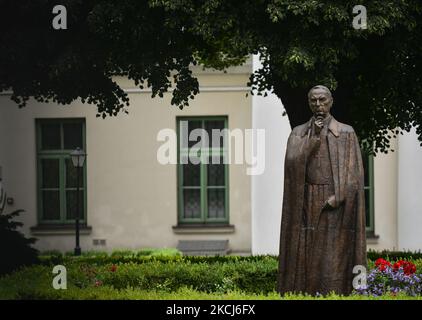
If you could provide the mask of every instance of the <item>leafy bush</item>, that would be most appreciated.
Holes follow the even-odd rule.
[[[0,275],[6,274],[26,265],[30,265],[38,262],[37,256],[39,251],[30,246],[37,240],[33,238],[27,238],[16,229],[24,224],[12,220],[24,211],[22,210],[18,210],[8,214],[0,214],[0,251],[1,255],[0,266]]]
[[[38,265],[26,268],[0,279],[0,299],[134,299],[202,299],[218,299],[222,297],[229,299],[236,297],[240,299],[270,299],[277,298],[276,285],[278,262],[274,257],[263,256],[258,259],[254,258],[249,261],[245,257],[231,258],[222,263],[213,259],[211,263],[203,262],[208,258],[204,256],[201,263],[198,256],[194,262],[182,259],[161,261],[156,259],[139,263],[125,263],[93,264],[71,257],[65,257],[64,264],[67,268],[68,290],[53,290],[52,285],[52,265]],[[402,299],[411,297],[404,291],[395,292],[383,291],[381,296],[387,299]],[[305,295],[286,295],[283,299],[312,299],[316,298]],[[352,299],[376,299],[373,295],[357,295],[350,297]],[[422,271],[422,259],[412,260],[418,271]],[[319,299],[340,299],[347,298],[332,294]],[[192,293],[190,297],[186,292]],[[370,261],[372,267],[374,262]]]
[[[415,252],[409,251],[394,251],[386,250],[380,251],[368,250],[367,254],[367,258],[370,260],[374,261],[380,258],[393,261],[402,260],[407,260],[422,259],[422,252],[420,251]]]
[[[210,263],[170,262],[162,263],[158,261],[147,262],[140,264],[133,263],[100,265],[88,264],[70,260],[64,264],[67,269],[68,283],[80,289],[94,287],[109,286],[119,290],[127,288],[134,288],[141,290],[175,291],[184,287],[189,287],[195,290],[211,293],[225,293],[235,289],[247,293],[256,293],[256,294],[273,292],[276,287],[277,265],[276,261],[249,262],[229,263]],[[46,283],[51,286],[52,277],[51,273],[52,265],[37,265],[36,274],[42,272]],[[29,273],[25,273],[22,278],[27,277]]]
[[[156,249],[152,252],[147,252],[151,249],[145,249],[138,251],[114,251],[110,254],[106,252],[94,251],[84,253],[78,257],[73,256],[73,253],[68,255],[55,252],[45,252],[39,257],[42,264],[53,265],[61,263],[63,264],[75,261],[82,263],[101,265],[111,264],[132,263],[139,264],[157,261],[163,263],[177,262],[204,263],[210,264],[219,263],[261,262],[265,262],[273,264],[278,262],[278,257],[273,255],[239,256],[182,256],[181,252],[176,249]],[[386,257],[392,261],[404,260],[406,256],[413,256],[416,258],[406,258],[413,261],[418,264],[421,264],[419,270],[422,270],[422,257],[419,257],[419,253],[409,252],[394,252],[394,255],[389,251],[385,251],[379,252],[371,251],[368,254],[368,265],[370,269],[374,266],[374,261],[380,257]]]
[[[206,299],[245,300],[249,299],[258,300],[262,299],[269,300],[340,300],[365,300],[369,299],[374,300],[422,299],[422,296],[410,297],[400,293],[396,295],[387,294],[379,297],[358,295],[344,296],[333,294],[323,296],[315,297],[307,295],[300,295],[286,294],[281,298],[278,293],[274,291],[263,294],[248,293],[240,290],[229,290],[226,292],[215,292],[209,293],[197,290],[191,287],[183,286],[172,292],[160,289],[142,289],[135,287],[127,287],[123,289],[119,289],[105,284],[99,285],[92,283],[87,286],[80,287],[74,284],[74,277],[77,272],[77,268],[70,270],[68,290],[56,290],[52,288],[51,283],[52,280],[51,269],[47,266],[36,265],[28,268],[24,268],[20,271],[7,276],[0,279],[0,299],[47,299],[51,300],[60,299],[72,300],[89,299],[114,300],[117,299],[151,299],[156,300],[160,299],[171,300],[202,300]]]
[[[274,256],[183,256],[175,249],[154,250],[150,249],[144,249],[139,251],[117,250],[111,253],[101,252],[87,252],[79,257],[70,256],[54,253],[41,257],[43,264],[50,267],[56,264],[64,264],[68,269],[69,283],[81,290],[86,289],[109,287],[119,291],[129,288],[142,291],[175,292],[186,287],[196,291],[217,294],[225,294],[236,291],[246,294],[265,295],[275,292],[277,279],[278,265],[278,257]],[[413,260],[417,270],[422,271],[422,259]],[[372,270],[375,266],[374,260],[368,260],[368,267]],[[380,294],[390,294],[386,290]],[[403,293],[395,292],[396,296]]]
[[[176,249],[170,248],[165,249],[156,249],[152,252],[148,252],[149,249],[138,251],[114,251],[110,254],[103,252],[99,252],[93,251],[84,253],[78,257],[73,256],[73,254],[63,254],[55,252],[52,253],[54,254],[44,253],[40,256],[41,263],[49,265],[69,262],[74,261],[78,261],[81,263],[86,263],[99,265],[125,263],[134,263],[139,264],[157,261],[164,263],[169,262],[180,262],[203,263],[211,264],[216,263],[256,262],[265,261],[274,263],[277,262],[278,257],[269,255],[257,256],[182,256],[182,253]]]
[[[111,266],[106,267],[102,266],[98,268],[98,272],[97,279],[104,285],[108,285],[118,289],[123,289],[127,287],[134,287],[147,290],[157,290],[174,291],[184,286],[192,288],[199,291],[210,292],[218,292],[222,293],[237,289],[249,293],[267,293],[275,290],[277,270],[277,264],[241,262],[237,264],[225,264],[219,263],[209,264],[205,263],[173,262],[162,263],[157,261],[154,261],[149,263],[139,264],[132,263],[117,265],[115,270],[111,271]]]
[[[175,248],[164,248],[160,249],[144,249],[139,251],[138,254],[138,255],[142,255],[161,256],[173,256],[178,257],[182,256],[182,252]],[[148,255],[147,253],[148,251]]]
[[[42,264],[51,265],[62,264],[74,261],[77,261],[81,263],[86,263],[100,265],[114,263],[141,263],[154,261],[158,260],[163,262],[170,261],[179,261],[183,254],[178,250],[174,248],[145,248],[147,249],[133,250],[115,250],[110,253],[103,251],[88,251],[82,252],[81,256],[74,256],[73,252],[62,253],[54,250],[42,252],[39,259]]]

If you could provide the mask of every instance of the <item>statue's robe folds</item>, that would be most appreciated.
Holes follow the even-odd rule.
[[[312,119],[305,124],[295,127],[289,137],[285,160],[284,190],[281,227],[279,265],[278,291],[282,294],[287,292],[317,294],[325,294],[333,291],[340,294],[349,294],[352,290],[352,281],[357,274],[352,273],[355,265],[366,266],[365,208],[364,199],[364,184],[363,167],[360,149],[356,135],[352,127],[341,123],[331,117],[325,134],[321,138],[311,135]],[[328,164],[329,175],[333,182],[329,185],[308,185],[307,165],[320,147],[322,139],[325,139]],[[334,209],[323,207],[330,194],[334,194],[337,203]]]

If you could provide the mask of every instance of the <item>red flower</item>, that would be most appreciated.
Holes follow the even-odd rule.
[[[387,267],[387,266],[391,267],[391,263],[388,261],[382,258],[380,258],[375,261],[375,266],[381,271],[385,271]]]
[[[386,267],[385,265],[379,265],[378,268],[379,271],[385,271]]]
[[[112,272],[116,272],[117,271],[117,267],[114,263],[110,268],[111,273]]]
[[[393,268],[396,272],[397,271],[401,268],[399,267],[402,267],[404,262],[403,260],[398,260],[400,261],[395,262],[393,266]]]
[[[96,280],[94,284],[95,287],[98,287],[102,285],[102,281],[98,280]]]
[[[406,275],[410,275],[415,273],[416,271],[416,266],[411,262],[406,261],[405,265],[403,266],[403,270]]]
[[[385,264],[387,261],[382,258],[378,258],[375,262],[376,267],[377,266]]]
[[[396,272],[400,270],[400,268],[402,269],[405,275],[410,275],[415,273],[416,271],[416,267],[412,262],[403,260],[400,260],[395,263],[394,262],[393,268]]]

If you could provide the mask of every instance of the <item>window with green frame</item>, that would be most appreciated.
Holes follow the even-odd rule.
[[[365,194],[366,226],[366,230],[369,232],[374,232],[374,172],[373,155],[365,154],[367,153],[362,152],[363,163],[364,169],[364,190]]]
[[[85,119],[80,119],[40,119],[36,120],[37,152],[37,186],[38,208],[38,220],[39,224],[66,224],[73,223],[77,212],[77,171],[74,167],[70,158],[70,152],[78,147],[83,148],[86,152],[85,137]],[[80,219],[81,223],[86,224],[86,164],[79,179],[79,205]]]
[[[228,177],[228,165],[226,160],[228,155],[227,144],[227,134],[225,130],[227,126],[227,117],[217,116],[213,117],[177,117],[178,139],[178,224],[227,224],[229,220]]]

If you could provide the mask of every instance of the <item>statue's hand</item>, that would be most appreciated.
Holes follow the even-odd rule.
[[[323,118],[319,117],[317,117],[314,123],[314,131],[316,135],[319,135],[324,125],[323,120]]]
[[[334,209],[338,207],[339,205],[336,200],[335,195],[331,195],[325,203],[323,209]]]

